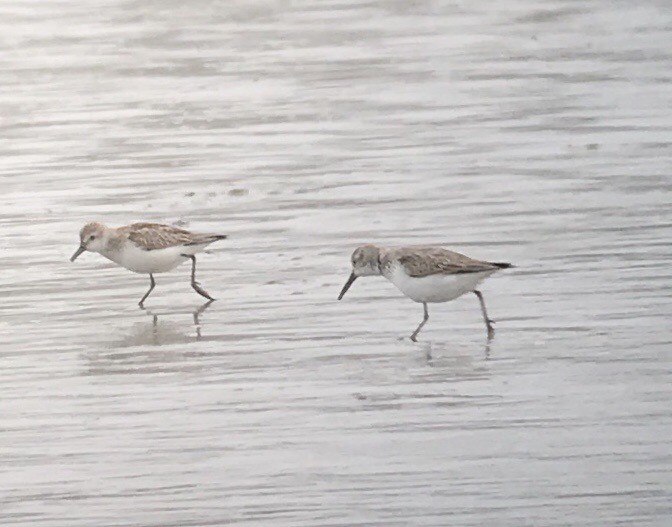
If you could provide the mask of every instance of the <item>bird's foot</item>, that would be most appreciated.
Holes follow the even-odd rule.
[[[198,294],[211,301],[216,300],[208,294],[203,288],[202,289],[198,283],[199,282],[192,282],[192,287]]]

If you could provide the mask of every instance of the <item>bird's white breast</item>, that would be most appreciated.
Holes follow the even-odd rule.
[[[181,246],[170,247],[163,249],[159,249],[148,251],[141,249],[131,242],[127,242],[117,251],[104,254],[108,258],[129,270],[138,273],[158,273],[170,271],[188,259],[181,254],[191,253]]]
[[[474,290],[480,282],[494,272],[494,270],[475,273],[447,274],[436,274],[423,277],[412,277],[407,274],[403,266],[399,264],[392,264],[385,275],[404,295],[417,302],[444,302],[452,300]]]

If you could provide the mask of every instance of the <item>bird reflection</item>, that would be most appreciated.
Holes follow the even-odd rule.
[[[445,355],[454,357],[457,350],[454,347],[444,343],[430,342],[424,342],[421,347],[422,353],[424,356],[425,364],[430,367],[435,367],[438,361],[433,352],[438,352],[439,360]],[[492,339],[487,339],[483,349],[482,357],[487,362],[490,358],[491,345]]]
[[[188,344],[208,339],[202,335],[202,325],[199,318],[213,302],[208,301],[193,311],[185,312],[153,312],[147,309],[142,310],[152,320],[150,325],[146,321],[134,324],[131,333],[118,340],[110,342],[105,345],[106,350],[91,351],[86,354],[87,368],[86,373],[90,375],[129,373],[143,373],[197,370],[203,366],[200,361],[194,359],[201,354]],[[190,315],[196,330],[196,335],[184,333],[184,325],[173,321],[181,315]],[[159,324],[159,319],[167,317],[171,315],[171,322]]]
[[[214,301],[215,300],[209,300],[203,304],[197,309],[195,311],[191,312],[194,325],[196,329],[196,340],[199,341],[202,339],[201,328],[201,324],[199,318],[201,314],[207,310]],[[144,311],[147,315],[152,317],[152,333],[154,340],[154,344],[159,344],[158,339],[159,332],[158,331],[158,323],[159,315],[163,315],[166,313],[155,313],[151,310],[141,306],[140,309]],[[178,313],[169,313],[172,314],[180,314]]]

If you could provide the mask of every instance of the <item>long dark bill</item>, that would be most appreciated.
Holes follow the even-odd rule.
[[[74,262],[77,257],[83,253],[86,249],[84,246],[80,246],[75,252],[70,259],[71,262]]]
[[[356,280],[357,276],[356,276],[353,271],[341,291],[338,297],[338,300],[341,300],[344,295],[354,282]]]

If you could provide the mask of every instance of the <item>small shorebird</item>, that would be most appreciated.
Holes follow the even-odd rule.
[[[150,288],[138,303],[141,307],[156,285],[153,274],[170,271],[188,259],[192,260],[191,286],[198,294],[210,300],[214,300],[195,280],[196,260],[195,254],[201,252],[210,244],[218,240],[225,239],[227,235],[194,233],[173,226],[154,223],[137,223],[115,228],[96,222],[85,224],[80,233],[80,245],[71,258],[71,263],[85,251],[96,252],[131,271],[150,275]]]
[[[416,302],[423,304],[424,318],[410,337],[415,343],[418,334],[429,318],[427,304],[453,300],[469,292],[473,292],[479,300],[489,339],[494,336],[493,321],[488,317],[482,293],[476,289],[479,283],[498,270],[512,267],[511,263],[495,263],[476,260],[455,252],[436,247],[412,247],[386,248],[368,244],[357,248],[351,256],[353,271],[338,296],[339,301],[358,277],[382,275],[390,281],[406,296]]]

